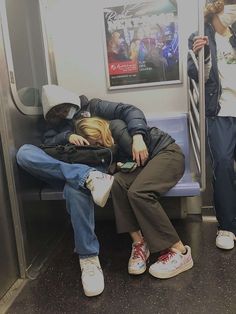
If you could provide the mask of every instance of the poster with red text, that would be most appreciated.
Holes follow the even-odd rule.
[[[153,85],[176,84],[181,82],[181,70],[179,47],[178,16],[178,8],[176,0],[157,0],[150,2],[145,2],[104,8],[103,11],[105,31],[105,55],[107,79],[109,89],[150,86]]]

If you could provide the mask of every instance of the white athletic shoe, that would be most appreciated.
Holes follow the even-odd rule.
[[[104,207],[108,199],[114,179],[114,177],[108,174],[103,173],[99,171],[91,171],[88,178],[86,182],[86,186],[91,192],[94,201],[98,206],[103,207]]]
[[[234,242],[236,239],[234,233],[233,233],[229,231],[222,230],[218,230],[216,238],[216,246],[221,249],[229,250],[234,248]]]
[[[142,241],[143,242],[136,242],[132,244],[132,250],[128,265],[128,273],[134,275],[138,275],[144,273],[146,270],[146,263],[150,255],[150,253],[146,243]]]
[[[104,289],[104,280],[103,271],[102,271],[98,256],[94,256],[92,257],[80,259],[80,264],[82,275],[81,274],[82,283],[85,295],[89,297],[94,296],[96,296],[102,293]]]
[[[157,262],[151,265],[149,269],[149,273],[155,277],[157,278],[164,279],[173,277],[193,267],[193,262],[191,254],[191,249],[190,247],[186,245],[185,247],[187,251],[185,254],[183,254],[173,248],[168,250],[162,255],[158,258]]]

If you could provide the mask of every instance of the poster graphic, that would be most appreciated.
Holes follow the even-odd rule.
[[[150,86],[155,85],[174,84],[181,83],[178,24],[178,8],[176,0],[158,0],[150,2],[146,2],[116,6],[103,9],[104,22],[105,28],[105,55],[107,78],[109,89]]]

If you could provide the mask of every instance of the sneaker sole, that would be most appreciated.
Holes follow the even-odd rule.
[[[104,291],[104,286],[103,289],[96,291],[90,292],[92,291],[85,291],[84,289],[84,294],[88,297],[98,296],[99,295]]]
[[[131,275],[138,275],[142,274],[146,271],[147,267],[144,268],[136,271],[135,270],[131,271],[128,269],[128,273]],[[147,263],[148,263],[150,254],[150,252],[149,252],[146,262]]]
[[[132,271],[128,270],[128,273],[131,275],[138,275],[142,274],[146,271],[147,267],[144,268],[137,271]]]
[[[192,260],[190,261],[183,267],[177,270],[172,271],[167,273],[161,273],[152,271],[151,267],[150,269],[149,267],[149,273],[153,276],[160,279],[167,279],[175,276],[179,274],[192,268],[193,266],[193,262]]]
[[[234,242],[232,246],[228,246],[228,247],[218,244],[216,244],[216,247],[224,250],[230,250],[234,248]]]
[[[109,197],[112,186],[113,185],[114,177],[112,177],[111,180],[111,185],[109,189],[103,198],[103,199],[102,201],[98,200],[96,202],[94,201],[98,206],[103,207],[105,206]]]

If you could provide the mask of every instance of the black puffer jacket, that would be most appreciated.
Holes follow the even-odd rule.
[[[209,46],[205,46],[205,67],[209,61],[211,56],[211,68],[209,72],[209,77],[206,78],[205,87],[205,112],[207,117],[215,116],[219,113],[220,109],[220,97],[222,92],[222,88],[220,80],[219,75],[217,60],[217,50],[215,38],[215,31],[210,23],[205,23],[205,35],[208,36]],[[188,55],[188,73],[189,77],[196,81],[198,84],[198,72],[194,63],[190,55]],[[233,34],[229,40],[233,48],[236,48],[236,22],[232,26],[231,30]],[[192,49],[194,40],[194,38],[198,33],[193,33],[189,38],[188,43],[189,49]]]
[[[148,129],[145,117],[142,111],[133,105],[113,102],[108,101],[99,99],[93,99],[89,101],[85,95],[80,96],[81,104],[81,109],[77,112],[72,120],[62,120],[60,124],[54,126],[48,125],[44,126],[44,132],[42,142],[45,144],[66,144],[70,135],[74,132],[74,121],[80,117],[82,112],[88,112],[92,116],[96,116],[107,120],[120,119],[126,122],[128,133],[132,136],[136,134],[142,134],[145,138],[147,135]]]
[[[132,159],[132,138],[129,134],[127,126],[122,120],[114,120],[110,122],[110,129],[115,142],[118,147],[117,151],[116,160],[124,162]],[[164,149],[169,145],[175,141],[170,135],[155,127],[150,128],[148,127],[146,134],[144,138],[145,143],[147,146],[149,154],[149,159],[151,159]]]

